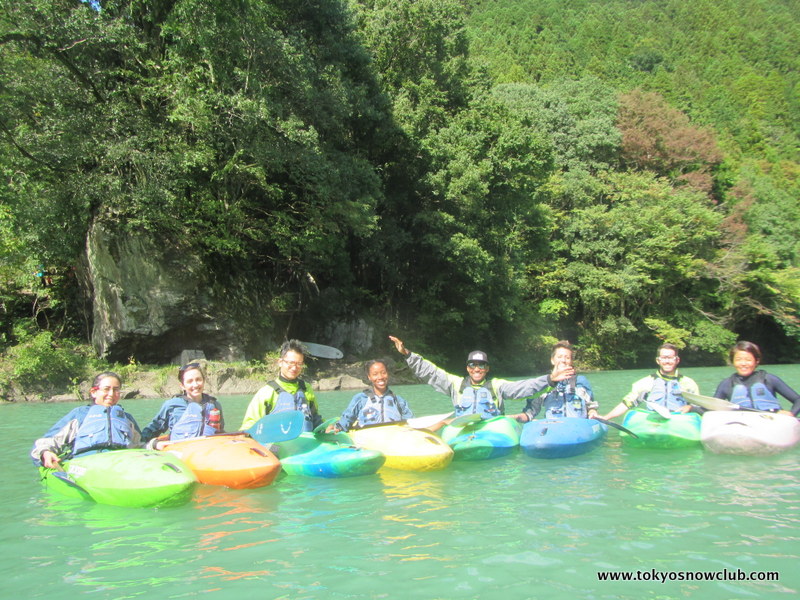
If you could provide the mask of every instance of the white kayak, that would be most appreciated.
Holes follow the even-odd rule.
[[[741,411],[708,411],[702,416],[701,431],[701,441],[705,448],[715,453],[747,455],[770,455],[788,450],[800,442],[800,421],[794,417],[778,413]]]

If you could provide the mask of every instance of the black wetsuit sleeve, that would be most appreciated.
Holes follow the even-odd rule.
[[[800,395],[777,376],[769,373],[766,376],[766,386],[773,391],[773,394],[777,393],[794,404],[790,410],[796,417],[800,409]]]

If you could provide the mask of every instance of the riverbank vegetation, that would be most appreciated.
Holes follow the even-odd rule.
[[[614,368],[648,365],[660,340],[678,344],[692,364],[720,364],[726,348],[739,337],[763,344],[768,363],[800,360],[800,163],[799,12],[796,0],[601,1],[515,0],[244,0],[232,3],[201,0],[110,1],[34,0],[28,3],[4,2],[0,23],[0,347],[12,378],[68,380],[84,358],[92,364],[92,290],[85,277],[87,231],[98,221],[132,236],[142,232],[188,244],[224,290],[232,273],[249,274],[269,307],[252,322],[266,331],[283,326],[268,315],[292,312],[292,320],[320,324],[347,315],[369,315],[379,326],[376,338],[400,331],[411,346],[451,367],[476,345],[502,357],[510,374],[545,365],[548,345],[562,337],[577,343],[585,367]]]

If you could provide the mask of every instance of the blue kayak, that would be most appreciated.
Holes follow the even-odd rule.
[[[561,418],[557,419],[540,419],[526,423],[523,427],[520,439],[520,445],[525,454],[538,458],[563,458],[582,454],[590,451],[601,444],[608,430],[608,426],[593,419],[575,418]]]

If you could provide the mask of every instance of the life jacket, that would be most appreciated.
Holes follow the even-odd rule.
[[[398,405],[398,400],[394,393],[389,389],[383,397],[378,397],[372,389],[365,389],[364,393],[367,397],[367,401],[359,412],[358,421],[361,426],[381,423],[394,422],[404,420]]]
[[[213,435],[217,433],[217,429],[209,424],[209,411],[216,406],[211,402],[202,403],[185,400],[186,406],[175,423],[171,426],[169,440],[181,440],[196,437]]]
[[[585,395],[584,390],[576,387],[576,378],[572,377],[567,380],[559,381],[545,396],[542,404],[545,410],[545,418],[551,419],[568,417],[573,418],[586,418],[588,414],[585,399],[581,396]]]
[[[92,453],[104,450],[127,448],[131,443],[134,433],[134,425],[127,417],[121,406],[117,405],[109,407],[95,404],[90,407],[78,428],[73,446],[73,455]]]
[[[479,387],[474,387],[467,376],[462,381],[459,391],[460,395],[460,399],[455,406],[455,415],[460,416],[468,414],[478,414],[485,419],[491,418],[502,414],[495,400],[494,393],[489,380],[484,380]]]
[[[271,412],[276,413],[285,411],[298,410],[302,412],[305,420],[304,424],[303,431],[312,431],[314,428],[314,418],[307,401],[305,393],[306,388],[304,380],[299,381],[297,393],[293,394],[281,387],[275,380],[267,382],[268,384],[278,395]]]
[[[687,404],[683,398],[679,378],[671,379],[664,379],[655,373],[653,383],[650,391],[643,393],[639,399],[641,401],[653,402],[665,407],[672,412],[678,411]]]
[[[734,383],[731,395],[731,402],[745,407],[768,411],[775,411],[781,408],[778,400],[766,385],[766,372],[762,371],[756,371],[749,379],[748,383],[736,383],[736,376],[732,376],[732,383]]]

